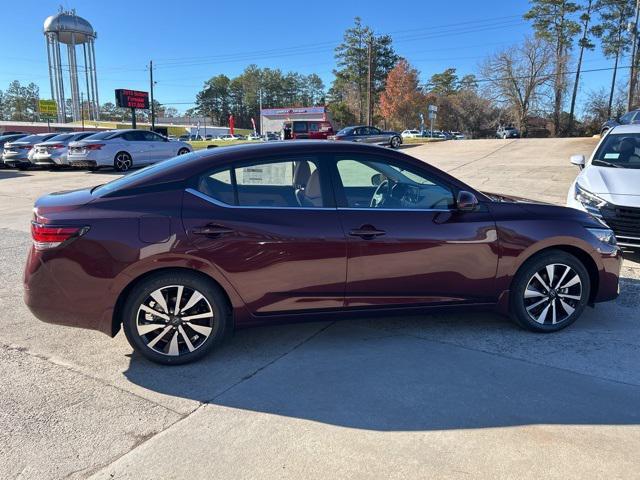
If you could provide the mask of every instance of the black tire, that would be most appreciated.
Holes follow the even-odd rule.
[[[183,155],[191,152],[190,151],[188,148],[184,148],[184,147],[180,149],[179,150],[177,153],[178,157],[179,155]]]
[[[166,365],[175,365],[188,363],[201,358],[222,342],[231,328],[231,315],[224,295],[214,283],[199,275],[187,272],[167,272],[150,276],[133,287],[126,300],[123,311],[123,329],[130,345],[139,353],[151,361]],[[210,309],[213,315],[212,319],[197,320],[206,324],[196,326],[212,329],[204,341],[199,337],[199,331],[186,327],[194,322],[178,322],[173,315],[169,322],[141,312],[140,308],[158,289],[168,293],[179,286],[183,286],[184,292],[199,292],[204,298],[187,311],[197,313],[199,309]],[[143,335],[138,330],[139,326],[143,327],[152,324],[161,324],[161,326]],[[163,297],[170,312],[175,306],[175,298],[169,294]],[[156,335],[163,337],[152,346],[164,345],[164,354],[157,349],[149,347],[154,341]],[[171,347],[174,337],[179,353],[171,355]],[[183,308],[187,307],[189,298],[185,301],[186,295],[180,302]],[[160,305],[155,311],[163,310]],[[186,341],[190,334],[189,345]]]
[[[401,137],[395,136],[391,138],[390,143],[391,148],[398,149],[402,143]]]
[[[29,169],[31,166],[32,165],[28,162],[26,163],[18,163],[16,164],[16,168],[21,171],[25,171]]]
[[[512,319],[522,327],[532,331],[545,333],[558,331],[572,324],[582,313],[590,298],[591,286],[590,276],[586,268],[580,260],[571,254],[558,250],[549,250],[534,256],[523,264],[512,281],[510,292],[510,311]],[[566,288],[561,288],[575,280],[574,275],[580,281]],[[549,283],[549,270],[553,276]],[[541,281],[534,277],[538,274]]]
[[[125,172],[131,169],[133,165],[131,155],[126,152],[122,151],[116,154],[114,158],[114,170],[121,172]]]
[[[88,167],[88,169],[90,172],[95,172],[99,170],[101,168],[98,166],[92,166]]]
[[[601,137],[605,135],[609,129],[610,128],[605,128],[603,129],[602,129],[600,133]]]

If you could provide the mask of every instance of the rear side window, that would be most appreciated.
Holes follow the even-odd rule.
[[[231,206],[254,207],[272,207],[287,208],[322,207],[323,203],[320,176],[316,159],[302,157],[294,159],[262,161],[235,167],[215,170],[200,177],[197,183],[198,190],[215,200]]]

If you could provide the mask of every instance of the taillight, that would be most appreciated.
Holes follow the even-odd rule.
[[[84,146],[86,150],[99,150],[105,145],[103,144],[88,144]]]
[[[29,150],[34,147],[30,146],[32,145],[25,145],[17,147],[24,150],[25,149]]]
[[[46,146],[46,148],[51,149],[56,149],[63,148],[66,146],[62,144],[53,144],[55,145],[50,145]]]
[[[41,224],[36,222],[32,222],[31,230],[33,243],[37,250],[42,250],[54,248],[71,239],[83,235],[88,231],[89,227],[74,227],[52,226]]]

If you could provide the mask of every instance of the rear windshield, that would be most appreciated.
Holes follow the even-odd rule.
[[[97,140],[108,139],[113,137],[120,133],[121,132],[106,131],[102,132],[96,133],[84,138],[84,140],[92,140],[96,139]]]
[[[211,153],[211,152],[205,149],[198,152],[194,152],[187,154],[181,155],[156,163],[135,171],[117,179],[102,185],[95,187],[92,191],[93,195],[100,197],[116,191],[124,189],[156,174],[180,165],[183,165]]]
[[[42,136],[38,135],[30,135],[21,138],[16,141],[23,142],[31,143],[36,142],[40,142],[45,141]]]
[[[603,142],[594,155],[592,165],[615,168],[629,168],[640,169],[640,133],[616,134],[613,133],[606,136]]]
[[[346,135],[352,132],[353,128],[351,127],[347,127],[349,128],[344,128],[339,131],[338,132],[339,135]]]
[[[65,141],[72,138],[75,134],[61,134],[59,135],[57,135],[52,137],[47,141]]]

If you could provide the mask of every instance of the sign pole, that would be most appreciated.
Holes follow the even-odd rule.
[[[49,134],[51,130],[50,127],[50,118],[51,117],[47,116],[47,130]]]
[[[136,119],[136,110],[135,108],[131,108],[132,120],[132,128],[135,129],[137,128]]]

